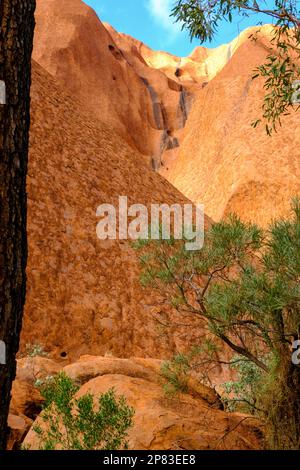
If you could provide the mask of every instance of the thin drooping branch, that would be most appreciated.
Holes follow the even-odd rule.
[[[266,372],[269,370],[267,366],[247,349],[238,345],[237,345],[230,340],[227,336],[222,333],[217,334],[221,340],[222,339],[224,342],[226,344],[234,351],[240,355],[245,357],[255,364],[260,368]]]

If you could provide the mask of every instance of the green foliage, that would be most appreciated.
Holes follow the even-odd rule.
[[[263,105],[263,117],[266,122],[266,131],[268,135],[277,130],[277,125],[281,125],[281,116],[288,114],[294,106],[293,100],[297,95],[294,84],[300,76],[300,16],[299,1],[275,0],[273,9],[267,8],[264,1],[250,0],[218,0],[213,1],[203,0],[178,0],[172,11],[172,15],[182,24],[182,28],[189,30],[191,39],[198,38],[202,43],[208,40],[211,41],[218,29],[220,22],[224,19],[232,23],[234,13],[244,17],[254,13],[266,15],[266,19],[276,20],[273,31],[270,51],[265,64],[261,64],[256,70],[252,78],[262,77],[266,80],[264,86],[266,93]],[[253,128],[261,123],[261,118],[252,123]],[[257,34],[250,36],[253,40],[257,40]],[[298,90],[300,95],[300,86]]]
[[[30,358],[37,357],[47,357],[48,355],[48,354],[40,344],[27,344],[26,347],[26,353],[25,353],[27,357],[32,357]]]
[[[300,370],[291,363],[291,345],[300,333],[300,203],[297,198],[292,205],[291,219],[274,221],[265,232],[253,224],[244,223],[232,214],[227,220],[214,224],[207,230],[204,247],[198,251],[187,251],[184,242],[178,240],[168,243],[164,241],[149,241],[140,247],[143,273],[143,282],[158,290],[164,303],[168,303],[183,316],[197,315],[200,326],[216,349],[203,347],[195,354],[186,358],[179,356],[164,366],[163,373],[172,389],[183,389],[186,385],[186,378],[189,368],[198,365],[199,370],[205,370],[205,366],[218,364],[218,345],[222,342],[240,358],[233,363],[237,374],[236,384],[227,384],[227,395],[232,398],[230,406],[243,400],[243,406],[253,411],[258,410],[272,426],[272,440],[283,447],[300,445],[300,429],[295,433],[295,419],[290,416],[300,416]],[[279,423],[285,421],[285,434],[289,435],[289,440],[278,437],[283,431]],[[276,402],[277,413],[273,413],[266,399]],[[204,374],[209,377],[209,366]]]
[[[266,347],[275,353],[278,348],[278,341],[287,347],[293,333],[298,329],[300,293],[299,279],[300,269],[300,204],[296,200],[293,207],[294,218],[290,220],[284,220],[273,223],[269,230],[264,232],[255,225],[243,223],[234,215],[219,223],[213,224],[207,232],[204,247],[199,251],[186,251],[184,241],[176,241],[172,244],[161,241],[150,241],[141,248],[142,280],[144,285],[150,284],[162,293],[166,301],[182,313],[194,313],[205,320],[209,331],[224,341],[237,353],[242,355],[266,371],[268,367],[258,358],[263,356],[262,352]],[[259,338],[259,341],[250,342],[250,338]]]
[[[259,414],[262,410],[259,408],[260,404],[261,391],[263,379],[263,374],[261,369],[252,362],[241,356],[234,356],[231,361],[230,367],[236,374],[236,380],[222,384],[224,392],[222,395],[222,399],[229,411],[240,411],[253,414]]]
[[[263,107],[263,117],[266,121],[266,130],[269,136],[273,130],[277,131],[277,125],[282,126],[281,116],[289,114],[294,105],[293,99],[298,97],[297,90],[298,88],[300,97],[300,87],[295,87],[295,83],[299,79],[300,75],[299,58],[300,60],[300,41],[299,30],[297,34],[294,30],[288,29],[285,24],[280,27],[273,30],[273,37],[271,41],[273,49],[267,57],[265,64],[260,65],[256,70],[253,78],[260,76],[265,79],[264,87],[266,91]],[[252,124],[254,127],[262,121],[259,120]],[[296,110],[300,106],[295,106]]]
[[[163,378],[167,381],[164,385],[164,390],[167,395],[172,396],[178,392],[187,392],[188,388],[188,374],[190,370],[190,366],[188,357],[182,354],[177,354],[172,360],[164,362],[161,368],[161,374]]]
[[[41,392],[45,399],[45,404],[41,417],[42,421],[41,425],[35,425],[33,429],[39,435],[42,450],[117,450],[126,446],[127,431],[132,425],[132,420],[134,413],[132,408],[128,407],[124,397],[117,398],[114,391],[110,390],[100,396],[97,411],[94,411],[93,395],[87,394],[78,399],[74,397],[79,388],[69,377],[62,373],[44,383],[41,387]]]
[[[25,444],[21,444],[20,450],[25,451],[29,451],[30,450],[30,446]]]
[[[176,18],[176,21],[182,23],[182,28],[189,29],[191,41],[195,38],[200,40],[202,43],[206,41],[211,41],[217,31],[220,21],[224,18],[231,22],[233,12],[238,10],[248,2],[224,0],[215,1],[183,0],[179,0],[174,7],[171,14]]]
[[[163,362],[161,369],[161,375],[164,380],[163,388],[167,396],[173,396],[179,392],[188,393],[188,381],[192,372],[197,372],[197,374],[202,383],[207,385],[211,385],[209,374],[213,369],[214,367],[219,367],[218,352],[219,354],[219,347],[211,338],[204,338],[200,345],[192,347],[191,351],[187,354],[176,354],[171,360]]]

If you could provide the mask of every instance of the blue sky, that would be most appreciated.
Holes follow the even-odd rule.
[[[169,17],[172,7],[174,4],[174,0],[83,0],[96,11],[101,20],[109,23],[117,30],[128,34],[142,41],[155,50],[163,50],[179,56],[187,56],[199,42],[195,41],[191,44],[187,31],[181,31],[180,25],[174,23],[174,19]],[[270,22],[266,16],[259,17],[256,15],[249,18],[234,18],[233,24],[223,22],[215,39],[211,44],[205,44],[209,47],[214,47],[232,40],[241,31],[247,27],[257,24],[258,21],[266,22]],[[272,3],[270,0],[265,3]]]

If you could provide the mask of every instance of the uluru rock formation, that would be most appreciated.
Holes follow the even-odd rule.
[[[291,197],[299,191],[298,180],[298,133],[299,115],[285,119],[283,128],[270,140],[263,127],[254,130],[250,123],[260,117],[263,94],[262,81],[252,81],[253,70],[267,56],[271,29],[271,25],[245,30],[232,42],[214,49],[196,47],[189,57],[181,58],[162,51],[154,51],[140,41],[117,31],[110,25],[102,23],[93,11],[80,0],[46,0],[38,2],[36,18],[37,23],[33,58],[54,77],[65,89],[82,102],[85,109],[91,111],[97,120],[106,123],[116,135],[122,137],[154,169],[158,170],[184,194],[194,202],[205,204],[208,215],[217,220],[232,210],[247,220],[253,220],[265,224],[275,216],[287,213]],[[256,42],[249,38],[258,32]]]
[[[88,353],[126,357],[134,355],[161,358],[188,347],[198,330],[178,326],[172,314],[171,326],[161,335],[161,327],[155,319],[162,311],[153,292],[141,289],[137,256],[128,241],[99,241],[96,236],[96,208],[102,203],[117,203],[119,195],[127,195],[130,203],[178,203],[187,201],[182,192],[195,202],[204,202],[207,213],[217,220],[233,209],[244,218],[265,222],[288,207],[290,197],[299,190],[299,170],[297,126],[299,115],[287,118],[283,129],[270,140],[262,129],[251,129],[250,122],[259,114],[263,90],[260,81],[252,82],[251,71],[265,57],[270,26],[263,27],[261,39],[255,42],[249,40],[249,30],[243,33],[229,45],[212,50],[198,47],[185,59],[152,50],[138,40],[117,32],[108,24],[103,25],[94,12],[80,0],[38,0],[35,41],[33,71],[31,146],[28,183],[28,225],[29,245],[28,288],[22,345],[40,343],[55,357],[61,356],[71,360]],[[152,168],[160,167],[161,173],[180,189],[180,193]]]
[[[136,355],[158,357],[163,357],[185,344],[191,329],[183,329],[182,340],[180,331],[161,336],[158,323],[153,319],[161,310],[151,291],[141,289],[138,258],[129,241],[117,240],[102,241],[97,238],[96,229],[97,224],[96,209],[101,203],[110,203],[118,207],[118,198],[123,195],[128,197],[128,204],[183,203],[189,201],[149,166],[134,150],[105,124],[95,119],[77,99],[65,93],[49,74],[38,65],[33,63],[31,146],[28,180],[28,227],[29,247],[27,299],[23,331],[23,345],[40,343],[57,357],[61,355],[73,358],[85,353],[103,354],[110,353],[120,356]]]
[[[220,399],[213,390],[198,385],[171,401],[163,395],[159,371],[161,361],[196,344],[201,334],[200,322],[193,314],[185,323],[170,306],[161,305],[161,299],[150,288],[141,289],[138,256],[128,240],[100,241],[96,235],[96,208],[103,203],[118,205],[118,196],[128,196],[128,204],[177,203],[205,203],[207,225],[234,210],[244,219],[266,224],[272,218],[288,212],[291,198],[300,192],[299,126],[300,114],[284,117],[282,129],[270,139],[263,128],[251,129],[251,122],[260,116],[263,94],[262,81],[251,79],[253,70],[268,53],[270,27],[265,25],[255,43],[248,36],[256,30],[245,31],[230,43],[214,49],[198,47],[185,59],[162,51],[154,51],[137,39],[116,31],[112,26],[101,22],[95,13],[81,0],[37,0],[37,23],[33,59],[30,155],[28,174],[28,233],[29,245],[27,295],[20,356],[27,354],[31,346],[40,345],[49,358],[20,358],[10,414],[11,448],[21,442],[40,410],[42,400],[34,385],[36,380],[63,371],[82,385],[80,393],[90,392],[96,397],[113,385],[136,409],[136,423],[130,435],[130,449],[246,449],[261,448],[261,430],[247,417],[226,413],[213,404]],[[25,441],[34,447],[38,445],[32,429]]]

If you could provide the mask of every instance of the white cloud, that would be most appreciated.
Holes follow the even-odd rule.
[[[172,9],[174,5],[174,0],[147,0],[147,7],[154,20],[172,36],[168,39],[173,39],[181,32],[181,27],[178,23],[174,23],[176,18],[170,16]]]

